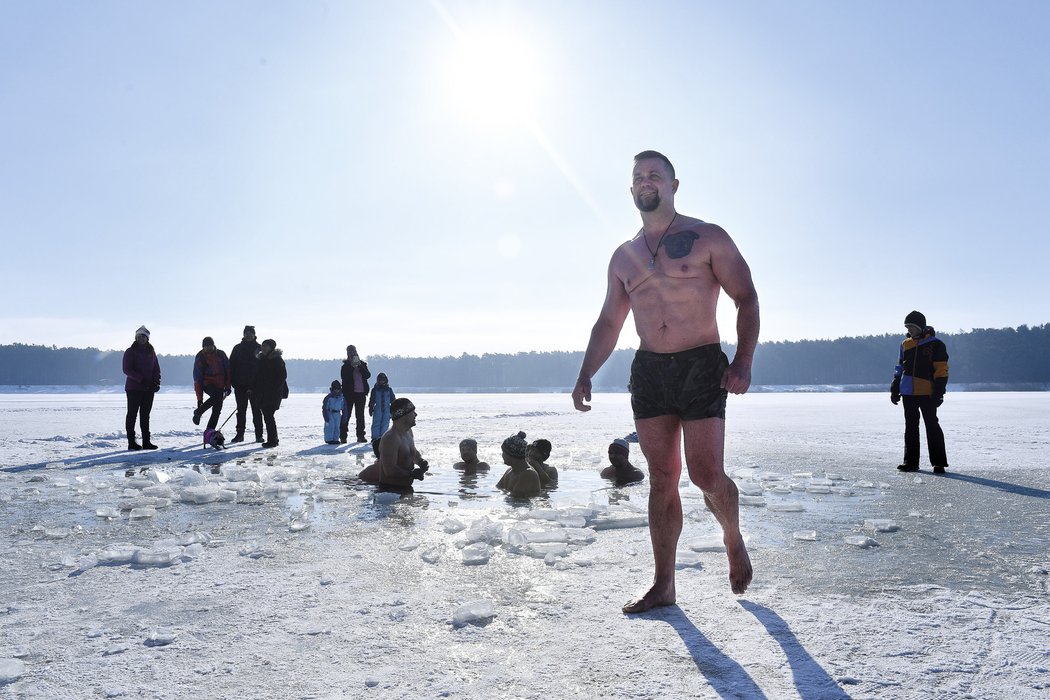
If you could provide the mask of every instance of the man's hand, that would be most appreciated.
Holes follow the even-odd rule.
[[[224,398],[228,398],[231,394],[232,393],[232,389],[227,387],[224,391]]]
[[[944,395],[940,394],[933,397],[935,407],[940,407],[942,404],[944,399]]]
[[[737,394],[742,394],[747,392],[751,383],[751,370],[750,363],[739,362],[735,358],[724,373],[720,385],[730,393]]]
[[[585,412],[591,410],[591,406],[583,402],[591,400],[591,394],[592,384],[590,379],[582,376],[578,378],[572,394],[574,405],[577,410]]]
[[[894,405],[898,405],[900,400],[900,394],[896,392],[891,392],[891,403]]]
[[[197,408],[200,409],[203,404],[203,402],[201,399],[197,399]]]

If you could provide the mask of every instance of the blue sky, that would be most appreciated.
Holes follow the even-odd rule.
[[[1049,322],[1047,256],[1050,49],[1044,40],[1050,5],[1042,2],[477,2],[413,0],[386,2],[0,2],[0,235],[3,239],[0,341],[121,348],[144,323],[160,353],[193,353],[207,334],[228,350],[248,322],[294,357],[337,358],[351,342],[364,354],[422,355],[583,349],[604,295],[608,256],[641,225],[628,193],[632,155],[649,147],[666,153],[677,166],[679,210],[725,227],[750,263],[762,305],[762,341],[901,332],[904,314],[918,307],[942,332]],[[723,297],[719,315],[723,337],[734,341],[732,306]],[[630,318],[620,347],[638,345]]]

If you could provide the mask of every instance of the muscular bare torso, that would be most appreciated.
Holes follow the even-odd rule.
[[[413,479],[411,475],[414,466],[413,459],[415,454],[414,439],[411,429],[403,432],[391,430],[384,434],[380,447],[380,482],[393,485],[411,486]]]
[[[728,246],[735,247],[725,232],[718,226],[678,214],[677,220],[664,237],[656,255],[654,269],[648,269],[655,243],[651,240],[648,248],[641,234],[620,246],[613,255],[611,271],[622,284],[629,300],[642,350],[667,353],[720,342],[715,313],[721,285],[713,268],[713,258]]]

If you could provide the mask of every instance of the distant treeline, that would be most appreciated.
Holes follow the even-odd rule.
[[[482,390],[495,391],[568,390],[575,384],[583,352],[529,352],[513,354],[461,355],[457,357],[427,358],[375,355],[366,358],[373,375],[386,372],[394,389],[447,391]],[[848,338],[760,343],[756,352],[753,373],[754,385],[889,385],[902,336],[883,335]],[[975,329],[967,333],[939,334],[947,345],[950,356],[950,384],[1050,385],[1050,323],[1038,326],[998,329]],[[0,346],[0,385],[29,386],[55,385],[121,387],[124,381],[121,366],[123,352],[16,344]],[[299,391],[325,388],[339,376],[341,360],[306,360],[286,358],[290,385]],[[626,391],[634,350],[616,350],[594,380],[595,390]],[[167,386],[192,385],[192,355],[161,355],[162,383]],[[734,347],[726,345],[726,352],[732,359]]]

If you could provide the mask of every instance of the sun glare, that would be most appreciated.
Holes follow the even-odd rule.
[[[504,32],[491,30],[483,32],[461,34],[444,68],[446,91],[451,107],[464,118],[478,125],[496,127],[531,123],[535,115],[541,90],[541,70],[539,57],[534,50],[518,37]]]

